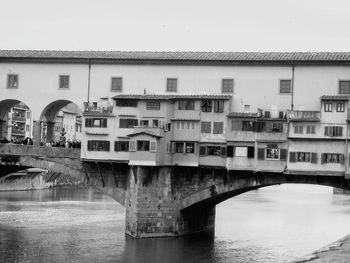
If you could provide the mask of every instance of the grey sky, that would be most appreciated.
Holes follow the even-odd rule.
[[[133,0],[31,0],[1,0],[0,29],[0,49],[46,49],[69,50],[117,50],[202,51],[349,51],[350,47],[350,2],[345,0],[240,0],[178,0],[174,1],[160,0],[137,1]]]

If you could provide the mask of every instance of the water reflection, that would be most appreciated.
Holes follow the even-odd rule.
[[[0,192],[0,262],[182,262],[287,262],[321,247],[349,233],[350,227],[348,223],[350,219],[350,196],[332,195],[332,189],[316,186],[306,186],[285,185],[265,188],[243,194],[218,205],[217,210],[215,235],[211,234],[176,238],[154,239],[134,239],[124,235],[125,210],[118,203],[106,196],[92,189],[65,189],[36,191]]]

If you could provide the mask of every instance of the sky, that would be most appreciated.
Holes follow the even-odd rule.
[[[350,51],[350,1],[346,0],[218,0],[146,0],[140,1],[130,0],[0,0],[1,11],[0,20],[0,49],[66,50],[114,50],[137,51]]]

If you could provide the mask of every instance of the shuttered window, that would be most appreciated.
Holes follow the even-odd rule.
[[[137,151],[149,151],[150,149],[150,141],[144,140],[137,140]]]
[[[339,83],[339,94],[350,94],[350,80],[340,80]]]
[[[96,127],[107,128],[107,118],[86,118],[85,121],[85,127]]]
[[[167,92],[176,92],[177,90],[177,79],[175,78],[167,78]]]
[[[181,110],[195,110],[195,101],[193,100],[179,100],[178,103],[178,109]]]
[[[126,152],[124,151],[129,151],[129,141],[115,141],[114,149],[116,152],[121,151]]]
[[[287,160],[287,149],[280,149],[280,160],[284,161]]]
[[[150,152],[157,152],[157,142],[153,141],[151,141],[150,144]]]
[[[98,140],[88,140],[88,151],[109,151],[110,149],[110,141]]]
[[[201,133],[211,133],[211,122],[201,122]]]
[[[213,134],[223,134],[223,122],[214,122],[213,125]]]
[[[291,92],[292,81],[288,79],[289,80],[280,80],[280,93],[283,94],[290,94]]]
[[[160,110],[160,102],[158,101],[147,101],[146,104],[146,109],[149,110]]]
[[[264,160],[265,158],[265,149],[263,148],[258,148],[258,159],[260,160]]]
[[[224,101],[222,100],[214,100],[214,112],[219,113],[225,112],[224,111]]]
[[[7,75],[7,88],[10,89],[14,89],[18,88],[18,75],[16,74],[11,74]]]
[[[232,79],[222,79],[222,93],[232,93],[233,91],[234,80]]]
[[[62,89],[69,89],[69,75],[60,75],[59,78],[59,88]]]
[[[133,127],[138,126],[138,120],[136,119],[120,119],[119,122],[119,128],[135,128]]]
[[[254,158],[255,152],[255,148],[250,146],[249,148],[248,146],[248,153],[247,157],[250,158]]]
[[[111,80],[111,90],[114,91],[122,91],[122,78],[120,77],[112,77]]]
[[[344,156],[343,154],[333,153],[322,153],[321,163],[323,164],[326,163],[338,163],[343,164],[344,162]]]
[[[343,127],[339,126],[326,126],[325,129],[325,136],[335,137],[339,137],[343,135]]]
[[[296,162],[304,162],[317,163],[317,153],[307,152],[290,152],[289,158],[289,162],[293,163]]]
[[[297,134],[303,134],[303,125],[295,125],[294,128],[294,133]]]
[[[199,155],[201,156],[205,156],[206,154],[207,147],[205,146],[200,146],[199,149]]]
[[[202,100],[201,103],[201,111],[204,112],[212,112],[212,100]]]
[[[227,146],[227,157],[233,157],[234,155],[234,147],[232,146]]]
[[[309,134],[315,134],[315,125],[307,125],[306,133]]]

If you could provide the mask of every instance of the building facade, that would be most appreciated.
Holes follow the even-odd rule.
[[[67,103],[74,102],[84,109],[82,121],[82,148],[81,156],[84,161],[122,162],[130,165],[151,166],[200,166],[223,167],[229,170],[241,170],[292,173],[311,173],[348,174],[349,155],[348,136],[348,115],[350,88],[350,53],[237,53],[175,52],[98,52],[0,51],[0,99],[0,113],[15,100],[20,100],[27,104],[33,113],[33,121],[38,122],[44,116],[47,122],[53,122],[58,111]],[[43,91],[41,96],[33,96],[31,86]]]

